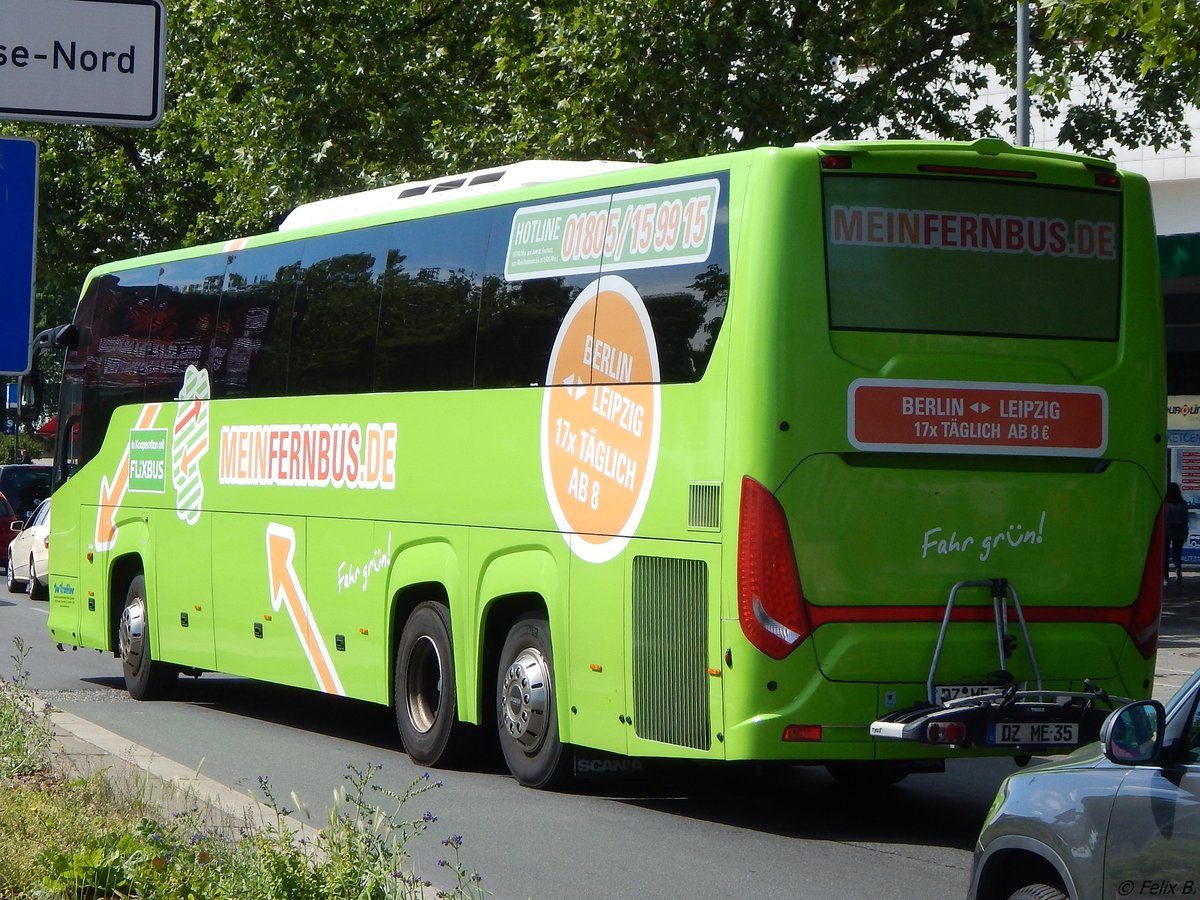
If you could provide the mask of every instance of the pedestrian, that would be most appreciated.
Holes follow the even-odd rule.
[[[1168,486],[1164,503],[1164,508],[1166,539],[1166,554],[1164,562],[1164,583],[1169,581],[1170,567],[1173,562],[1175,568],[1177,583],[1182,583],[1182,557],[1183,547],[1189,536],[1189,510],[1178,483],[1171,482]]]
[[[20,460],[21,464],[31,464],[31,458],[28,450],[22,450]]]

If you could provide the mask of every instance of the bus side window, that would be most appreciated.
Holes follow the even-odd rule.
[[[83,406],[86,411],[81,427],[82,445],[80,449],[83,460],[89,459],[99,450],[114,410],[120,405],[144,402],[146,352],[150,331],[149,316],[153,307],[159,267],[144,267],[96,277],[81,304],[92,307],[92,324],[87,333],[88,345],[79,349],[75,356],[82,359]]]
[[[214,397],[237,396],[281,396],[286,394],[291,321],[301,264],[302,242],[247,248],[230,256],[211,357],[210,373]]]
[[[588,279],[543,278],[511,283],[496,274],[489,277],[482,295],[476,365],[476,388],[525,387],[545,384],[551,354],[561,323],[576,296],[586,284]]]
[[[202,368],[209,365],[210,346],[216,322],[218,304],[225,267],[225,257],[212,255],[165,264],[160,271],[150,322],[150,331],[146,351],[146,402],[169,401],[178,396],[187,366]]]
[[[699,380],[704,374],[723,320],[728,299],[730,275],[728,239],[728,188],[726,175],[716,175],[721,184],[720,199],[707,258],[701,261],[647,268],[617,269],[613,272],[632,283],[644,303],[653,328],[659,359],[660,380],[664,383],[685,383]],[[601,304],[597,312],[597,332],[604,332],[605,307]]]
[[[374,383],[375,391],[437,390],[464,389],[472,387],[481,284],[492,217],[491,210],[396,224],[391,231],[380,316]]]
[[[619,272],[636,288],[646,308],[654,333],[659,365],[659,380],[663,383],[684,383],[697,381],[704,373],[722,321],[728,294],[728,267],[714,263],[704,266],[676,266],[644,271]],[[613,321],[607,311],[605,302],[601,302],[597,309],[597,334],[611,333],[604,325]]]
[[[307,239],[304,251],[304,268],[294,308],[288,371],[288,395],[341,394],[371,391],[379,313],[381,278],[387,261],[386,228],[378,227]]]

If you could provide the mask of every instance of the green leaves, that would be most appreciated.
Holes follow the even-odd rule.
[[[42,142],[41,239],[38,272],[40,325],[66,320],[88,267],[101,261],[268,230],[297,203],[376,186],[531,158],[663,160],[753,146],[826,138],[1011,135],[1010,98],[981,99],[993,71],[1011,84],[1015,65],[1015,11],[1011,0],[846,0],[836,3],[789,0],[541,0],[537,3],[361,0],[353,4],[296,0],[251,4],[215,0],[178,0],[169,10],[167,109],[161,125],[149,131],[9,123],[0,132],[32,134]],[[1081,150],[1100,151],[1109,142],[1155,145],[1187,135],[1179,126],[1185,102],[1196,99],[1200,14],[1194,0],[1134,0],[1056,0],[1034,0],[1034,98],[1042,110],[1067,112],[1060,140]]]

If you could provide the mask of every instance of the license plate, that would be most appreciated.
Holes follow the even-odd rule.
[[[936,702],[940,704],[957,699],[981,696],[981,695],[1001,692],[1003,688],[998,686],[978,685],[935,685]]]
[[[993,745],[1078,745],[1079,727],[1077,723],[1033,722],[999,722],[988,725],[988,744]]]

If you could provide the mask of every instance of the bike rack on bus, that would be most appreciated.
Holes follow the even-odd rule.
[[[1007,671],[1006,660],[1013,650],[1013,638],[1008,632],[1008,605],[1010,600],[1016,613],[1039,693],[1043,690],[1042,680],[1033,646],[1030,640],[1026,623],[1015,587],[1004,577],[982,580],[968,580],[958,582],[951,588],[936,645],[929,675],[926,683],[928,700],[931,705],[937,705],[936,688],[936,671],[945,640],[957,594],[963,588],[988,588],[991,592],[996,631],[1000,670]]]

